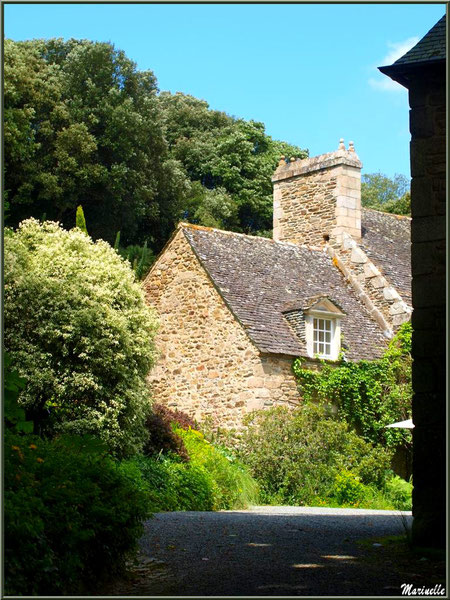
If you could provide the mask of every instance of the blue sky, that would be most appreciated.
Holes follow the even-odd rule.
[[[244,4],[230,5],[192,4],[4,4],[4,36],[17,40],[57,37],[110,41],[136,62],[139,69],[150,69],[156,74],[159,90],[181,91],[206,100],[210,107],[241,118],[263,121],[268,135],[309,149],[311,156],[337,149],[339,138],[354,142],[365,173],[382,172],[390,176],[399,172],[409,177],[409,125],[407,91],[378,72],[375,67],[391,63],[419,40],[445,14],[445,4]]]

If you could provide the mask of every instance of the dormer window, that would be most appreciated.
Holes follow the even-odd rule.
[[[310,301],[309,306],[304,310],[305,320],[305,332],[307,352],[310,357],[332,360],[337,360],[341,349],[341,331],[340,324],[341,320],[345,315],[339,307],[327,297],[316,297]]]

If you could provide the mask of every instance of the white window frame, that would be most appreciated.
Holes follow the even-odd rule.
[[[341,320],[336,313],[323,310],[310,310],[305,316],[305,327],[307,351],[308,355],[312,358],[318,358],[328,360],[337,360],[341,349],[341,331],[340,322]],[[330,353],[328,354],[314,352],[314,319],[321,319],[330,322],[331,326]]]

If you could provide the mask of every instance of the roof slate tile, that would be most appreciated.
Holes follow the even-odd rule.
[[[349,360],[372,359],[380,356],[387,345],[380,328],[357,298],[353,289],[344,279],[341,273],[333,264],[329,255],[324,251],[258,237],[190,226],[183,223],[182,228],[185,236],[211,279],[235,316],[245,328],[249,336],[261,352],[299,356],[307,356],[304,340],[297,336],[283,313],[289,303],[303,307],[312,296],[325,295],[338,304],[346,315],[342,318],[341,327],[348,349],[346,355]]]

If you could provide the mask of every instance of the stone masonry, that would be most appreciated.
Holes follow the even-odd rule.
[[[183,411],[200,421],[210,417],[213,426],[241,428],[243,416],[248,412],[278,404],[298,404],[298,394],[291,368],[292,356],[262,355],[253,344],[220,295],[195,255],[180,226],[152,268],[144,283],[145,292],[149,303],[156,308],[160,316],[160,327],[156,341],[160,356],[156,366],[149,375],[149,382],[155,399],[166,405]]]
[[[352,286],[372,316],[381,326],[387,337],[391,337],[398,326],[411,318],[412,309],[374,263],[361,246],[362,233],[361,224],[361,163],[351,141],[347,151],[342,138],[337,151],[302,160],[291,159],[287,164],[283,156],[273,177],[274,195],[273,236],[275,240],[293,242],[315,247],[326,247],[337,266]]]
[[[409,93],[411,142],[410,147],[411,166],[412,260],[412,299],[414,310],[412,318],[413,334],[412,342],[413,420],[415,427],[413,431],[413,514],[412,541],[419,546],[446,546],[448,493],[446,487],[448,472],[447,421],[446,366],[446,208],[447,204],[446,181],[446,162],[448,147],[446,131],[446,16],[444,15],[420,42],[390,66],[380,67],[381,71],[408,89]]]
[[[359,241],[361,235],[360,172],[362,165],[354,150],[353,144],[346,150],[342,139],[338,151],[302,160],[292,160],[287,164],[283,156],[272,178],[274,189],[273,239],[277,241],[286,241],[314,246],[323,246],[331,237],[341,241],[344,231]]]

